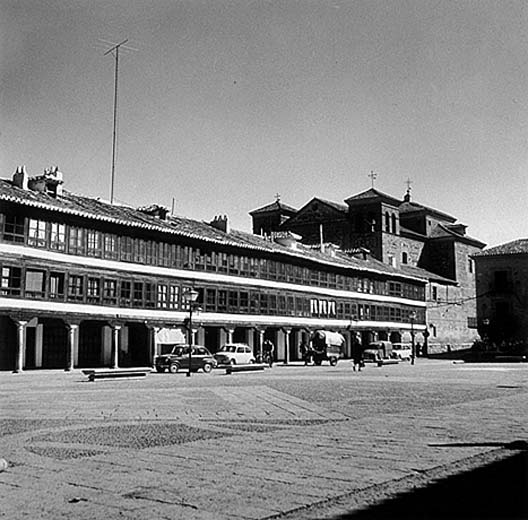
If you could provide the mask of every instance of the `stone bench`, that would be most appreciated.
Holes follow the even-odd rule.
[[[255,371],[263,370],[269,365],[261,363],[251,363],[253,364],[234,365],[230,365],[226,366],[226,374],[230,374],[238,372]]]
[[[82,373],[87,376],[90,381],[94,381],[97,379],[127,378],[134,377],[144,377],[151,372],[151,368],[118,368],[114,369],[83,369]]]
[[[380,367],[386,365],[398,364],[399,363],[399,359],[385,358],[377,361],[377,365]]]

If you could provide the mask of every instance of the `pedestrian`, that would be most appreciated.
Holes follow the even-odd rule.
[[[362,345],[357,338],[353,338],[352,347],[353,369],[355,371],[361,371],[363,364],[363,349]]]
[[[303,340],[300,344],[299,346],[299,350],[301,358],[304,361],[306,361],[306,358],[308,349],[305,341]]]
[[[313,347],[311,344],[307,345],[307,346],[305,358],[305,366],[306,366],[312,363],[313,361],[314,352]]]
[[[270,368],[274,365],[273,364],[274,351],[275,349],[274,345],[269,339],[264,341],[263,348],[264,346],[265,359],[269,366]]]

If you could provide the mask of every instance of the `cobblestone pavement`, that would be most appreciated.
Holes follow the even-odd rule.
[[[509,455],[504,447],[515,441],[528,441],[528,366],[522,364],[474,365],[419,359],[416,365],[402,364],[384,367],[367,366],[361,373],[354,373],[349,362],[343,361],[336,367],[277,366],[270,370],[229,375],[219,370],[210,375],[150,374],[147,378],[90,382],[79,372],[44,371],[18,374],[0,373],[0,457],[8,461],[8,469],[0,474],[0,518],[80,519],[211,519],[328,518],[372,503],[387,496],[462,470]]]

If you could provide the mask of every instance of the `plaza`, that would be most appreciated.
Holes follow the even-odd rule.
[[[278,365],[266,371],[228,375],[221,369],[209,374],[150,374],[144,379],[90,381],[79,371],[27,371],[21,374],[0,373],[0,457],[6,460],[9,468],[0,473],[0,518],[59,518],[113,519],[171,518],[210,519],[327,518],[367,511],[378,503],[496,461],[506,460],[526,445],[528,429],[527,368],[525,364],[469,364],[420,358],[413,367],[407,362],[380,368],[369,364],[361,373],[353,372],[350,361],[340,361],[337,366]]]

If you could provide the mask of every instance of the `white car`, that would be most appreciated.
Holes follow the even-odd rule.
[[[392,350],[392,357],[400,360],[407,361],[411,359],[412,355],[412,349],[410,344],[400,343],[394,343]]]
[[[256,362],[252,350],[249,345],[241,343],[225,344],[218,352],[213,355],[219,365],[236,364],[247,364]]]

